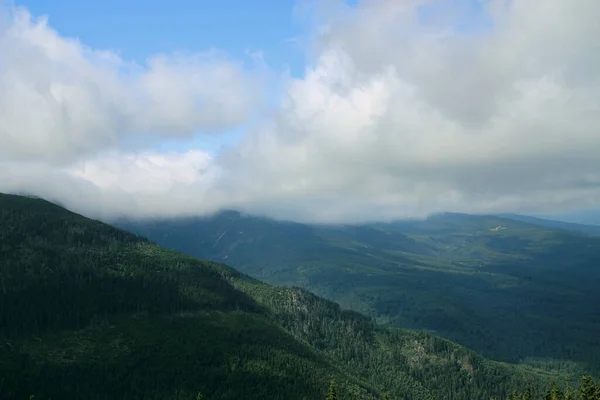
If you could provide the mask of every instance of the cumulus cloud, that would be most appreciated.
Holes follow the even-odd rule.
[[[600,2],[593,0],[547,0],[542,8],[529,0],[490,0],[473,9],[475,1],[453,2],[463,7],[449,8],[449,1],[408,1],[370,0],[349,7],[342,2],[327,2],[328,7],[320,9],[311,47],[313,60],[301,78],[287,78],[279,107],[256,129],[251,130],[240,144],[216,156],[194,151],[180,154],[105,152],[59,170],[64,182],[76,181],[80,191],[100,194],[86,206],[108,214],[151,215],[199,214],[225,207],[302,221],[345,222],[420,216],[439,211],[482,212],[548,212],[593,207],[600,203],[600,32]],[[151,130],[130,113],[110,113],[111,106],[124,111],[153,102],[167,92],[169,100],[167,108],[157,107],[153,127],[176,134],[189,131],[178,125],[191,109],[186,85],[178,83],[189,67],[173,67],[170,62],[156,61],[143,76],[161,76],[150,84],[136,74],[132,91],[145,100],[138,103],[112,87],[121,87],[123,81],[107,79],[100,109],[109,116],[101,120],[118,136],[123,119],[131,130]],[[83,77],[71,87],[83,99],[97,92]],[[60,141],[65,148],[79,142],[73,130]],[[0,129],[0,142],[10,144],[10,131]],[[83,203],[74,196],[62,195],[73,208]],[[55,122],[64,114],[52,109],[45,118]],[[41,137],[49,137],[53,131],[38,124]],[[49,157],[38,141],[39,160]],[[8,185],[5,177],[0,178],[0,189]],[[246,109],[234,101],[232,110]],[[239,120],[220,115],[218,121]],[[168,91],[160,84],[172,80]],[[98,61],[89,68],[97,72]],[[223,83],[231,78],[225,73]],[[82,185],[92,185],[89,192]]]
[[[307,68],[305,77],[290,82],[278,120],[248,140],[225,165],[245,176],[248,184],[244,193],[253,192],[253,202],[298,204],[306,218],[341,220],[398,217],[447,210],[471,212],[521,211],[526,212],[591,206],[600,202],[600,46],[600,26],[594,16],[600,11],[600,3],[592,0],[550,0],[541,9],[532,2],[522,0],[486,2],[478,18],[488,20],[474,31],[457,27],[464,15],[448,16],[444,1],[380,1],[361,1],[356,7],[323,16],[323,28],[315,43],[316,63]],[[423,22],[426,13],[432,23]]]
[[[143,66],[121,59],[115,52],[88,48],[77,40],[61,36],[49,26],[47,18],[34,18],[23,8],[7,10],[0,20],[0,159],[33,161],[60,164],[76,160],[102,150],[117,148],[129,140],[140,142],[139,137],[188,137],[199,131],[216,132],[238,125],[246,120],[256,105],[258,95],[257,78],[245,70],[242,63],[233,61],[215,50],[200,54],[159,54],[151,56]]]

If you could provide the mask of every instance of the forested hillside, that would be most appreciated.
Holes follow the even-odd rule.
[[[208,399],[287,399],[318,398],[325,394],[330,378],[344,383],[339,390],[355,394],[357,398],[374,398],[379,395],[369,384],[350,377],[330,363],[325,357],[292,337],[271,320],[251,298],[231,285],[230,278],[240,275],[229,268],[183,256],[156,246],[144,239],[68,212],[45,201],[0,194],[0,398],[25,399],[34,394],[36,399],[104,399],[127,398],[162,399],[194,399],[199,391]]]
[[[204,399],[324,399],[331,380],[335,381],[340,399],[446,399],[503,398],[515,391],[525,390],[528,382],[539,391],[558,376],[533,369],[492,362],[464,348],[430,334],[376,325],[372,320],[300,289],[273,287],[247,277],[223,265],[198,260],[159,247],[142,238],[76,215],[42,200],[0,194],[0,398],[25,399],[34,394],[36,399],[111,399],[118,398],[195,399],[200,392]]]
[[[600,400],[600,383],[595,382],[589,375],[583,375],[578,383],[577,387],[573,386],[570,378],[566,378],[564,384],[561,385],[554,381],[551,385],[542,391],[536,390],[533,386],[529,385],[521,392],[512,393],[508,400],[528,400],[533,399],[556,400]]]
[[[278,288],[255,281],[241,280],[235,285],[273,312],[274,318],[291,333],[321,351],[351,372],[367,379],[393,398],[403,393],[408,394],[408,398],[469,399],[487,398],[492,395],[502,398],[509,395],[515,387],[522,387],[524,382],[531,382],[540,390],[555,377],[544,372],[508,365],[487,360],[473,352],[446,340],[427,333],[376,325],[368,318],[355,312],[341,310],[339,305],[322,299],[300,288]]]
[[[490,358],[515,363],[523,363],[564,373],[579,374],[585,371],[600,372],[600,347],[598,341],[600,320],[600,238],[498,217],[442,214],[421,220],[351,226],[314,226],[241,215],[235,212],[224,212],[205,218],[150,221],[120,221],[119,226],[148,237],[162,245],[195,256],[228,263],[243,272],[272,284],[296,285],[338,302],[343,306],[373,316],[380,322],[408,328],[425,329],[467,346]]]

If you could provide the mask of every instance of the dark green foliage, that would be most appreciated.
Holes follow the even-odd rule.
[[[581,374],[584,369],[600,374],[600,348],[597,344],[600,322],[598,306],[600,302],[600,238],[535,225],[498,217],[443,214],[425,220],[355,226],[313,226],[242,216],[233,212],[224,212],[210,218],[120,223],[128,229],[147,236],[163,245],[195,256],[228,263],[243,272],[272,284],[299,286],[340,303],[344,307],[375,317],[378,322],[431,331],[471,348],[488,357],[514,363],[521,363],[561,373]]]
[[[95,326],[72,332],[58,332],[11,343],[10,347],[2,349],[0,391],[6,395],[24,398],[27,393],[36,392],[36,398],[82,399],[143,398],[161,399],[170,398],[193,399],[200,388],[208,399],[261,398],[300,398],[304,395],[320,397],[332,367],[327,362],[262,318],[241,312],[222,313],[208,312],[193,316],[153,317],[144,316],[112,318],[110,323]]]
[[[337,304],[327,301],[299,288],[277,288],[255,281],[245,279],[233,280],[239,289],[247,293],[272,312],[273,317],[288,331],[305,342],[318,349],[348,371],[371,382],[383,392],[389,392],[390,398],[429,399],[433,396],[438,398],[467,399],[487,398],[491,395],[502,398],[512,391],[524,389],[526,381],[533,380],[540,389],[554,377],[542,372],[490,361],[468,350],[428,333],[380,326],[356,312],[342,310]]]
[[[337,390],[335,386],[335,382],[332,380],[330,383],[328,393],[326,399],[329,400],[338,400]]]
[[[590,376],[584,375],[581,379],[580,391],[579,395],[582,400],[600,400],[600,384],[596,384]]]
[[[0,398],[26,399],[33,393],[36,399],[112,399],[119,398],[170,399],[194,399],[200,390],[209,399],[296,399],[324,397],[330,376],[346,382],[347,391],[359,394],[355,398],[372,399],[370,386],[347,375],[307,345],[296,340],[268,318],[254,300],[232,286],[231,279],[243,277],[230,268],[197,260],[158,247],[142,238],[84,218],[41,200],[0,194]]]
[[[530,385],[521,393],[516,393],[509,397],[508,400],[600,400],[600,384],[596,384],[588,375],[583,375],[581,379],[579,390],[573,390],[567,377],[564,388],[560,388],[556,382],[552,382],[551,386],[547,390],[536,392]]]
[[[378,326],[371,319],[353,311],[343,311],[338,305],[300,289],[271,287],[221,265],[197,260],[159,247],[142,238],[87,219],[40,200],[0,194],[0,398],[26,398],[34,393],[36,399],[193,399],[201,393],[206,399],[314,399],[326,397],[328,384],[334,379],[338,399],[380,399],[385,391],[393,399],[428,400],[432,398],[462,400],[496,397],[501,398],[512,391],[521,391],[529,379],[537,390],[556,376],[544,372],[489,361],[468,350],[431,334]]]

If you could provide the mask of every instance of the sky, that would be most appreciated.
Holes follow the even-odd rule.
[[[542,7],[528,0],[267,0],[82,2],[71,0],[3,0],[0,20],[0,191],[32,194],[53,200],[85,215],[106,220],[122,217],[167,217],[201,215],[227,209],[305,222],[357,222],[417,217],[443,211],[474,213],[519,213],[560,217],[595,215],[600,203],[600,26],[597,19],[600,3],[596,0],[547,0]]]

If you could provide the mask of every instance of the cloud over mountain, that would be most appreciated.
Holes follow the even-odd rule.
[[[25,14],[15,17],[1,35],[0,54],[7,60],[0,68],[0,122],[0,153],[10,174],[0,178],[0,187],[37,186],[31,178],[9,180],[16,173],[35,169],[27,160],[50,165],[85,152],[88,156],[55,168],[55,179],[93,186],[101,195],[103,207],[64,193],[56,193],[67,204],[90,213],[148,215],[198,214],[224,207],[301,220],[338,222],[416,216],[438,211],[489,212],[547,212],[590,207],[600,202],[600,26],[597,22],[600,3],[593,0],[548,0],[542,8],[527,0],[491,0],[474,9],[473,1],[458,2],[463,8],[448,8],[448,1],[400,1],[375,0],[324,8],[319,14],[311,48],[313,60],[301,78],[287,78],[279,106],[237,146],[214,156],[194,150],[180,155],[124,148],[120,143],[121,135],[149,133],[188,135],[194,130],[222,128],[241,122],[252,107],[254,88],[246,70],[226,59],[199,57],[154,58],[145,68],[129,66],[112,54],[93,51],[59,36],[43,24],[33,24]],[[23,54],[16,50],[26,42]]]

